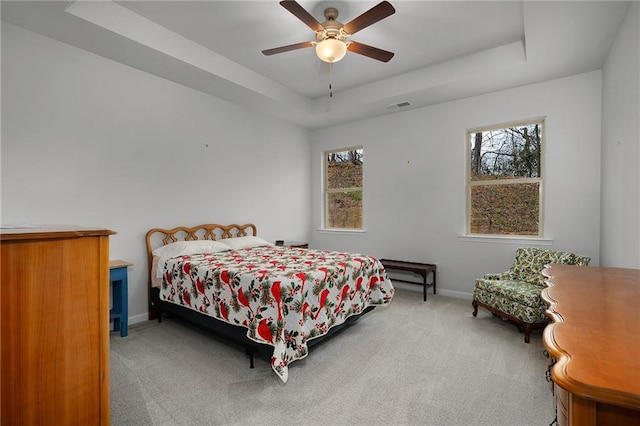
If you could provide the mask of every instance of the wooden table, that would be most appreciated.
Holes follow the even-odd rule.
[[[543,271],[548,278],[549,287],[542,290],[542,299],[550,305],[546,313],[554,322],[544,329],[543,337],[544,343],[555,363],[550,371],[555,384],[558,421],[559,425],[599,426],[604,425],[640,425],[640,270],[632,269],[560,265],[552,265]]]
[[[411,272],[423,277],[423,283],[417,283],[413,281],[398,279],[394,279],[394,281],[404,282],[423,285],[423,300],[427,301],[427,288],[433,285],[433,293],[436,294],[436,265],[432,264],[385,259],[380,259],[380,261],[386,270],[395,270]],[[427,278],[430,273],[433,275],[433,279],[432,283],[427,283]]]

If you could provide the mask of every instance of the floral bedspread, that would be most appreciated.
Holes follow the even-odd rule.
[[[374,257],[350,253],[272,246],[265,246],[208,254],[201,254],[172,258],[159,265],[163,276],[160,297],[164,300],[188,307],[232,324],[246,327],[249,339],[273,346],[272,368],[284,383],[288,380],[288,364],[308,356],[307,342],[328,332],[331,327],[341,324],[349,317],[360,313],[370,305],[388,305],[392,300],[394,289],[381,263]]]

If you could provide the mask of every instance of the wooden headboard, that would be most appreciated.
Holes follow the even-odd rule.
[[[149,292],[151,291],[152,281],[151,273],[152,269],[153,257],[152,253],[155,248],[178,241],[207,240],[216,240],[244,236],[257,236],[257,230],[255,224],[246,224],[242,225],[234,224],[227,225],[215,224],[203,224],[192,227],[186,227],[182,226],[171,229],[153,228],[146,233],[146,243],[148,262],[148,282]]]

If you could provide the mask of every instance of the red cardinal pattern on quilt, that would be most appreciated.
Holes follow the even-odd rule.
[[[175,257],[158,266],[163,280],[160,296],[163,300],[177,303],[232,324],[247,328],[247,336],[254,341],[274,346],[272,368],[285,383],[288,377],[288,364],[307,356],[309,340],[327,333],[331,327],[341,324],[350,316],[358,314],[371,305],[388,305],[395,291],[381,263],[374,257],[352,253],[312,250],[279,246],[264,246],[224,252]]]

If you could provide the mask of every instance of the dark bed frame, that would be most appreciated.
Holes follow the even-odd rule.
[[[255,342],[247,337],[247,329],[241,326],[237,326],[173,303],[161,300],[159,296],[159,289],[152,286],[152,278],[153,250],[157,247],[178,241],[202,240],[206,239],[213,240],[251,235],[256,236],[258,232],[254,224],[236,225],[204,224],[193,227],[178,227],[171,229],[154,228],[147,232],[146,237],[149,276],[148,280],[149,320],[157,319],[161,323],[163,314],[169,314],[223,338],[244,348],[250,359],[250,368],[254,368],[254,356],[264,350],[270,356],[272,351],[271,346]],[[342,324],[331,328],[327,334],[313,339],[307,342],[309,350],[314,346],[325,341],[330,337],[344,330],[355,323],[358,319],[375,308],[374,306],[369,306],[362,313],[350,317]]]

